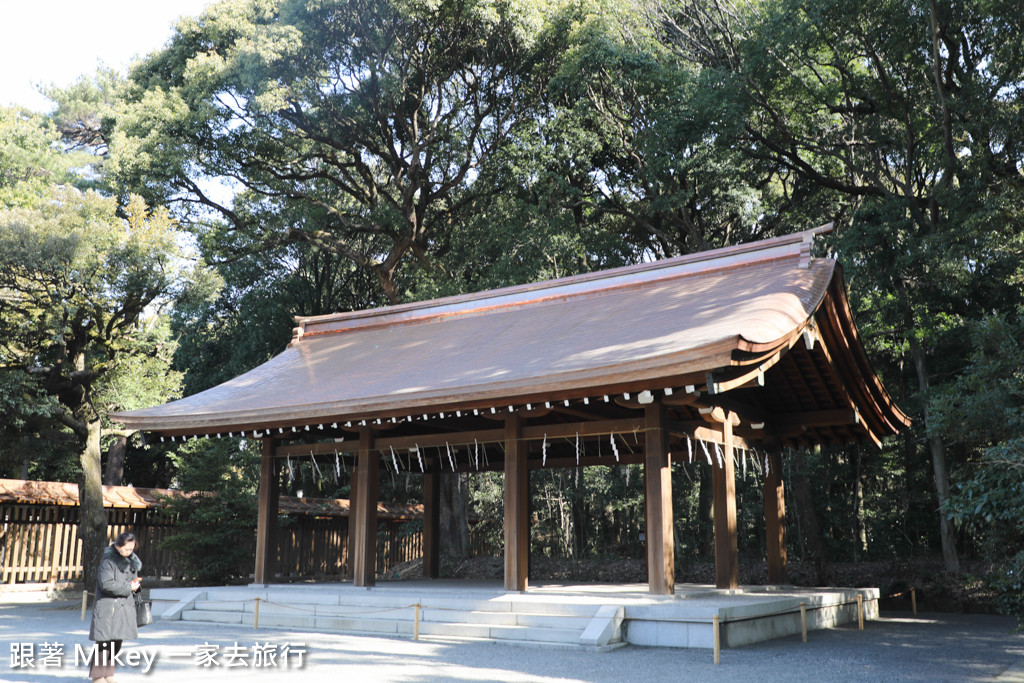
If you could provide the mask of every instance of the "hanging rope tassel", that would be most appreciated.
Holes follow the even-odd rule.
[[[396,472],[399,472],[399,467],[398,463],[397,456],[392,445],[390,449],[393,465]]]
[[[446,442],[447,453],[451,468],[454,473],[455,470],[455,464],[450,445]]]
[[[322,474],[318,466],[315,456],[311,453],[311,459],[312,463],[317,475],[318,483],[318,488],[320,483],[323,479]]]
[[[289,455],[287,459],[288,478],[288,482],[289,488],[293,484],[294,478],[294,472],[292,464]]]
[[[478,439],[474,439],[474,460],[475,468],[479,471],[479,444],[477,440]]]
[[[718,458],[719,467],[724,469],[724,454],[720,444],[719,445],[716,441],[715,445],[715,449],[717,460]]]
[[[542,466],[546,466],[547,448],[547,438],[545,433],[544,435],[542,445]]]
[[[416,453],[421,471],[421,473],[425,471],[424,463],[423,461],[422,454],[418,446],[419,445],[414,445],[414,449]]]
[[[706,456],[708,465],[712,467],[713,463],[706,442],[701,439],[700,443]]]
[[[613,432],[610,435],[610,441],[614,456],[616,462],[619,462],[619,453]]]
[[[580,459],[580,446],[579,435],[577,431],[576,436],[575,444],[576,456],[576,464],[578,468]]]
[[[688,462],[693,463],[693,451],[692,442],[688,434],[686,437],[687,441],[688,455]]]

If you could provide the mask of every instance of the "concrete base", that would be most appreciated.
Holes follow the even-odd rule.
[[[412,637],[418,605],[419,635],[426,638],[471,639],[538,646],[581,648],[600,652],[626,643],[656,647],[713,648],[713,617],[718,615],[722,647],[735,647],[801,633],[801,602],[805,605],[808,631],[857,621],[857,596],[862,596],[865,619],[877,618],[879,589],[804,588],[751,586],[725,592],[709,586],[679,584],[672,596],[650,596],[646,584],[541,584],[523,592],[505,592],[499,583],[444,580],[386,582],[367,588],[346,583],[261,585],[199,588],[153,588],[150,595],[157,618],[219,623],[253,625],[258,621],[260,627]]]

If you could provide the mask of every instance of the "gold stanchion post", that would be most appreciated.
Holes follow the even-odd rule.
[[[260,600],[262,600],[258,597],[255,598],[254,619],[254,630],[258,629],[259,618]]]
[[[807,641],[807,633],[806,610],[806,603],[801,601],[800,606],[801,616],[802,636],[802,640],[805,644]]]
[[[87,608],[88,591],[83,590],[81,608],[81,620],[84,621]]]
[[[911,592],[912,611],[915,618],[917,615],[916,591],[916,589],[912,587]]]
[[[715,665],[720,665],[720,622],[719,615],[715,615],[713,615],[713,635],[714,661]]]
[[[414,640],[419,640],[420,613],[420,604],[417,602],[414,606]]]
[[[864,619],[863,596],[858,594],[857,598],[858,622],[859,630],[864,630]]]

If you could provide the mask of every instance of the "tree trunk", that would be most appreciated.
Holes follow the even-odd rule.
[[[573,529],[573,555],[578,559],[583,557],[587,549],[589,515],[587,513],[587,493],[583,468],[575,468],[573,479],[571,506]]]
[[[850,445],[854,469],[854,489],[853,493],[854,523],[854,531],[856,542],[854,546],[855,552],[854,561],[859,560],[860,554],[867,551],[866,527],[864,517],[864,497],[862,463],[862,456],[860,448],[857,444]]]
[[[107,544],[106,534],[107,530],[106,516],[103,504],[103,492],[101,480],[101,454],[100,443],[101,421],[97,418],[88,422],[88,436],[83,450],[80,455],[81,472],[79,476],[79,505],[80,509],[79,536],[82,541],[82,556],[84,588],[90,592],[94,589],[98,567],[104,548]]]
[[[466,510],[466,499],[460,479],[461,475],[457,473],[441,473],[440,495],[441,503],[440,522],[443,538],[441,548],[446,549],[453,555],[459,558],[465,558],[469,556],[468,536],[468,524]]]
[[[909,345],[917,376],[922,401],[927,442],[932,456],[933,471],[939,510],[940,535],[944,564],[947,571],[959,572],[960,568],[952,525],[943,510],[949,497],[949,484],[945,445],[941,437],[931,429],[929,401],[930,384],[924,351],[912,332],[909,336]]]
[[[800,447],[792,450],[792,462],[794,471],[792,491],[794,503],[798,509],[802,524],[803,537],[809,557],[803,558],[812,560],[817,564],[824,560],[824,546],[819,519],[816,510],[807,472],[804,450]]]
[[[713,479],[711,466],[697,464],[696,468],[699,478],[699,500],[698,515],[702,536],[701,556],[706,557],[712,557],[714,548],[713,503]]]
[[[119,435],[108,450],[106,467],[104,480],[104,484],[108,486],[117,486],[122,485],[124,468],[127,446],[127,436]]]

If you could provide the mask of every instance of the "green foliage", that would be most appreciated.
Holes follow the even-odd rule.
[[[113,135],[107,169],[123,186],[181,206],[180,216],[193,223],[212,208],[234,229],[267,246],[298,240],[345,257],[376,277],[389,302],[405,297],[400,271],[412,259],[429,268],[430,255],[445,238],[444,229],[465,206],[474,169],[519,126],[533,123],[521,64],[542,11],[542,3],[492,1],[412,3],[385,0],[308,3],[295,0],[228,1],[211,5],[199,19],[183,19],[169,45],[136,68]],[[231,200],[216,200],[198,184],[204,178],[229,178],[239,192]]]
[[[256,492],[254,483],[259,479],[259,452],[249,441],[221,440],[189,441],[173,454],[177,467],[176,487],[191,493],[187,498],[167,497],[162,501],[168,513],[176,518],[174,534],[161,541],[161,547],[172,550],[175,563],[190,584],[197,585],[218,585],[249,576],[252,570],[255,544]]]
[[[81,180],[73,170],[86,163],[86,155],[61,153],[59,149],[59,132],[41,116],[12,108],[0,108],[0,208],[32,207],[49,199],[54,185],[75,182]]]
[[[1002,612],[1017,618],[1017,631],[1024,631],[1024,551],[1020,551],[996,572],[989,583],[997,593],[997,602]]]

